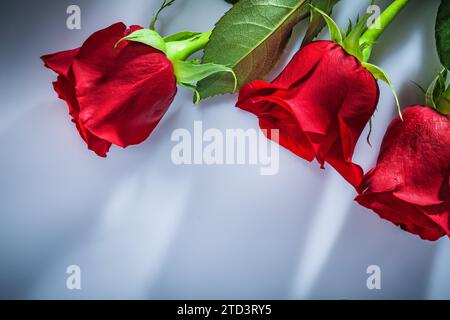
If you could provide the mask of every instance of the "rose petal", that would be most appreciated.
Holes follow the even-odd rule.
[[[241,89],[237,106],[258,116],[260,120],[260,128],[265,129],[271,128],[280,129],[280,144],[306,160],[310,161],[316,158],[322,167],[327,161],[348,181],[358,189],[364,175],[362,169],[352,162],[353,153],[358,139],[375,110],[379,97],[379,89],[375,79],[361,64],[356,58],[348,54],[336,43],[328,41],[318,41],[305,46],[298,52],[280,75],[271,84],[260,81],[254,81]]]
[[[72,117],[75,124],[83,140],[87,143],[89,150],[93,151],[98,155],[105,158],[111,146],[111,143],[98,137],[93,134],[87,129],[79,122],[79,113],[78,115],[79,108],[78,103],[75,96],[75,91],[72,85],[66,78],[62,76],[58,76],[58,80],[54,84],[54,88],[58,95],[60,99],[65,100],[69,108],[69,112]]]
[[[159,51],[148,46],[131,42],[114,50],[113,45],[124,36],[125,29],[123,25],[115,25],[109,29],[98,32],[86,41],[73,63],[73,70],[76,81],[76,93],[80,108],[80,122],[93,133],[99,137],[122,147],[141,143],[149,136],[166,112],[173,100],[176,92],[176,80],[171,62]]]
[[[46,67],[52,70],[59,75],[61,75],[68,79],[69,79],[69,72],[72,65],[74,59],[79,52],[79,48],[74,49],[56,53],[43,56],[40,58],[43,60]]]
[[[418,106],[412,106],[403,111],[403,121],[398,117],[391,123],[385,135],[376,167],[365,176],[363,184],[365,191],[360,195],[356,199],[360,204],[373,210],[381,216],[397,224],[404,224],[406,230],[429,240],[435,240],[446,234],[450,236],[450,190],[449,186],[450,154],[450,118],[428,107]]]

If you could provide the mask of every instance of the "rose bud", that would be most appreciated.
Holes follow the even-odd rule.
[[[132,27],[128,30],[123,23],[117,23],[90,36],[82,46],[77,49],[44,56],[42,58],[46,66],[58,74],[58,80],[54,83],[54,87],[60,98],[66,101],[69,107],[69,111],[82,137],[86,142],[91,150],[104,157],[112,144],[125,147],[143,142],[151,133],[164,115],[173,100],[177,90],[176,80],[171,62],[166,57],[162,52],[149,46],[131,42],[119,44],[114,50],[114,45],[121,39],[140,27]]]
[[[365,127],[371,119],[379,100],[379,90],[377,78],[387,82],[392,86],[386,74],[379,68],[368,63],[371,47],[382,32],[371,34],[372,30],[366,27],[368,16],[360,21],[343,36],[338,27],[324,12],[314,9],[324,17],[329,26],[332,41],[316,41],[303,46],[282,72],[273,82],[269,83],[258,80],[244,86],[240,92],[237,106],[256,115],[259,119],[260,128],[266,130],[279,129],[279,143],[300,157],[308,161],[316,159],[323,169],[326,162],[336,169],[344,178],[358,190],[363,177],[363,169],[352,161],[355,147]],[[382,25],[386,27],[401,8],[391,6],[378,18],[384,21]]]
[[[193,53],[203,48],[209,40],[210,32],[203,34],[199,33],[185,32],[164,38],[154,31],[136,26],[128,28],[121,22],[96,32],[88,38],[80,48],[43,56],[42,59],[46,66],[58,74],[57,80],[54,84],[54,88],[60,98],[66,101],[69,107],[69,112],[81,136],[91,150],[100,156],[105,157],[112,144],[122,147],[139,144],[147,139],[165,114],[172,102],[177,91],[177,83],[192,88],[189,84],[216,72],[230,72],[228,68],[218,65],[201,65],[196,62],[183,61]]]
[[[294,57],[281,74],[271,83],[255,81],[245,86],[241,89],[237,106],[256,115],[259,119],[261,129],[279,129],[279,143],[302,158],[312,161],[315,157],[323,168],[325,162],[329,163],[349,182],[357,188],[363,178],[363,170],[351,161],[356,143],[375,110],[378,102],[379,90],[376,80],[369,71],[363,68],[359,60],[345,52],[342,47],[332,41],[317,41],[304,46]]]
[[[419,106],[413,106],[407,108],[403,113],[403,121],[398,117],[391,123],[384,137],[376,167],[365,176],[362,186],[364,190],[355,200],[360,204],[376,212],[380,217],[388,220],[405,230],[417,235],[426,240],[436,240],[445,235],[450,236],[450,181],[449,177],[450,163],[450,119],[448,115],[444,115],[429,107]]]

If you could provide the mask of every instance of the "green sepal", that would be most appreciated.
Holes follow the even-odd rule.
[[[443,69],[433,81],[429,87],[428,88],[425,95],[426,101],[426,105],[430,106],[437,109],[437,100],[442,94],[445,90],[445,84],[447,76],[447,69]]]
[[[347,53],[356,57],[359,61],[364,61],[363,51],[367,46],[372,45],[364,42],[362,44],[360,41],[361,36],[367,29],[366,23],[370,15],[365,15],[363,19],[357,21],[356,26],[355,24],[354,28],[350,19],[348,31],[341,30],[334,20],[326,13],[318,8],[311,5],[312,11],[318,13],[325,20],[329,30],[330,36],[330,40],[340,45]]]
[[[196,86],[190,84],[184,83],[177,83],[181,86],[188,89],[192,90],[194,92],[193,103],[195,104],[199,104],[201,97],[199,91],[198,91]]]
[[[448,71],[447,69],[443,69],[434,80],[431,84],[426,92],[426,104],[434,108],[441,113],[445,115],[450,115],[450,86],[446,88],[446,82]]]
[[[167,56],[171,61],[178,60],[185,60],[190,57],[194,53],[203,49],[209,41],[212,32],[199,33],[193,32],[183,32],[165,38],[166,45],[167,49]]]
[[[181,41],[187,40],[197,36],[201,34],[202,33],[198,32],[182,31],[184,32],[179,32],[172,35],[167,36],[163,38],[166,43],[168,42]]]
[[[116,43],[115,46],[116,47],[124,41],[131,41],[141,43],[152,47],[163,52],[163,53],[167,54],[167,48],[165,40],[160,35],[160,34],[155,31],[148,29],[140,29],[123,38]]]
[[[313,6],[314,5],[310,5],[313,11],[314,11],[320,14],[324,19],[328,27],[330,35],[330,40],[342,46],[343,44],[343,40],[341,32],[338,26],[334,20],[326,13],[318,8]]]
[[[211,32],[202,33],[196,32],[182,32],[163,38],[155,31],[148,29],[142,29],[134,32],[118,41],[116,46],[124,41],[132,41],[144,44],[150,46],[163,52],[172,63],[175,75],[177,79],[177,83],[184,87],[191,89],[195,92],[194,103],[200,101],[200,95],[196,87],[191,85],[214,74],[223,72],[232,73],[234,80],[233,92],[235,92],[237,87],[237,78],[234,72],[231,68],[221,65],[212,63],[200,64],[197,60],[185,61],[191,54],[204,48],[209,39]]]
[[[367,30],[367,22],[370,16],[366,14],[360,21],[359,17],[354,28],[351,23],[348,31],[347,31],[343,41],[343,48],[350,54],[357,58],[361,61],[366,61],[363,53],[364,49],[374,44],[365,42],[361,42],[361,37],[363,33]]]
[[[195,83],[217,73],[227,72],[232,74],[234,78],[234,85],[233,92],[235,92],[237,87],[237,78],[234,72],[231,68],[221,65],[210,63],[203,64],[199,64],[198,61],[185,61],[176,60],[172,61],[176,77],[179,84],[183,86],[193,90],[196,94],[196,102],[201,97],[195,87],[194,87],[189,84]]]
[[[450,116],[450,86],[449,86],[442,96],[439,98],[438,102],[438,106],[437,110],[441,113],[445,115]]]
[[[378,38],[384,30],[392,21],[395,17],[407,4],[409,0],[394,0],[391,4],[381,15],[376,21],[383,27],[377,28],[371,24],[368,28],[367,23],[370,16],[368,12],[360,21],[359,18],[354,28],[350,20],[349,29],[346,31],[341,31],[335,22],[326,13],[310,4],[314,11],[318,12],[325,20],[328,26],[331,40],[342,46],[347,53],[354,56],[363,62],[367,62],[371,56],[372,48]],[[374,0],[370,3],[374,4]]]
[[[312,9],[310,12],[310,20],[308,26],[308,28],[306,32],[302,43],[302,47],[314,40],[318,35],[326,24],[320,13]],[[328,15],[331,15],[334,5],[340,0],[318,0],[314,2],[314,7],[324,12]]]
[[[140,29],[123,38],[116,43],[115,47],[123,41],[132,41],[141,43],[152,47],[165,53],[169,60],[173,61],[178,60],[185,60],[194,53],[204,48],[207,43],[208,43],[211,32],[200,33],[198,32],[182,32],[163,38],[155,31],[148,29]]]
[[[377,66],[366,62],[362,62],[362,66],[370,72],[375,78],[384,82],[388,84],[390,87],[394,97],[397,108],[398,113],[401,119],[403,120],[403,116],[401,110],[401,108],[398,97],[393,84],[387,73],[384,70]]]

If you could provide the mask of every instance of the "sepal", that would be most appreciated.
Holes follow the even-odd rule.
[[[175,75],[177,79],[177,83],[184,87],[191,89],[195,92],[194,102],[198,102],[200,97],[199,93],[193,84],[214,74],[222,72],[227,72],[232,74],[234,78],[234,85],[233,92],[235,92],[237,85],[237,78],[233,70],[226,66],[211,63],[201,64],[196,60],[184,61],[194,53],[202,49],[208,43],[211,32],[202,33],[196,32],[182,32],[162,38],[156,31],[148,29],[140,29],[121,39],[116,45],[124,41],[132,41],[144,44],[150,46],[163,52],[172,63]]]
[[[325,21],[328,27],[330,35],[330,40],[342,46],[343,44],[343,38],[340,30],[338,26],[334,20],[326,13],[318,8],[313,6],[314,5],[310,5],[313,11],[314,11],[321,15]]]
[[[446,87],[446,82],[448,73],[448,69],[443,69],[434,80],[431,84],[426,92],[426,104],[434,108],[441,113],[445,115],[450,115],[450,86]]]
[[[403,120],[403,116],[401,111],[401,107],[399,101],[398,96],[396,92],[393,84],[390,78],[386,72],[381,68],[375,65],[366,62],[362,62],[362,66],[368,70],[375,78],[384,82],[389,85],[390,88],[394,97],[397,108],[397,111],[401,119]]]
[[[174,71],[177,79],[177,83],[189,89],[193,90],[195,94],[194,101],[196,103],[198,103],[200,99],[200,95],[195,86],[191,85],[214,74],[218,73],[227,72],[232,74],[234,78],[234,85],[233,92],[235,92],[237,88],[237,78],[234,72],[231,68],[221,65],[210,63],[203,64],[199,64],[197,60],[190,61],[186,61],[174,60],[172,62],[174,67]]]
[[[131,41],[141,43],[152,47],[163,52],[163,53],[167,54],[167,50],[166,41],[160,35],[160,34],[153,30],[147,29],[142,29],[135,31],[127,36],[118,41],[115,45],[116,48],[121,42],[127,41]]]

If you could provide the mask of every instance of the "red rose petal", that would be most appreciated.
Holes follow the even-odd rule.
[[[69,72],[75,57],[79,53],[79,48],[74,49],[56,53],[43,56],[41,58],[44,62],[46,67],[52,70],[59,75],[61,75],[68,79],[69,77]]]
[[[306,160],[310,161],[316,158],[322,167],[326,161],[357,189],[362,181],[363,172],[360,167],[352,162],[353,153],[358,139],[375,110],[379,97],[379,89],[375,79],[361,64],[356,58],[348,54],[336,43],[328,41],[317,41],[306,46],[299,51],[280,75],[271,83],[256,81],[244,86],[240,93],[237,106],[258,116],[261,129],[280,129],[280,144]]]
[[[79,108],[78,103],[75,96],[75,91],[71,83],[66,79],[62,76],[59,76],[57,81],[54,84],[54,88],[58,95],[60,99],[65,100],[69,108],[69,112],[72,117],[75,124],[81,136],[88,146],[88,149],[94,151],[98,156],[105,157],[111,146],[111,143],[98,137],[93,134],[83,126],[79,123],[79,113],[78,115]]]
[[[376,167],[365,176],[363,186],[365,191],[355,199],[360,204],[375,211],[382,217],[404,227],[408,231],[428,240],[436,240],[446,234],[450,236],[450,192],[449,181],[450,159],[450,118],[428,107],[418,106],[413,106],[406,109],[403,113],[403,122],[398,116],[390,125],[385,135]]]
[[[114,28],[98,32],[86,41],[73,63],[73,70],[76,82],[76,93],[80,108],[80,122],[96,135],[104,139],[122,147],[141,143],[149,136],[166,112],[173,100],[176,93],[176,80],[171,62],[159,51],[151,47],[136,43],[128,43],[121,47],[114,49],[114,45],[123,35],[125,31],[124,26],[115,24]]]
[[[91,35],[80,48],[41,57],[46,66],[59,74],[58,81],[53,85],[60,98],[66,101],[69,107],[69,111],[82,137],[87,143],[89,148],[101,156],[105,156],[112,143],[122,147],[140,143],[148,137],[164,115],[173,100],[176,93],[176,81],[172,65],[162,52],[145,45],[131,42],[123,42],[115,49],[115,44],[125,36],[142,28],[138,26],[131,26],[128,30],[123,23],[117,23]]]

